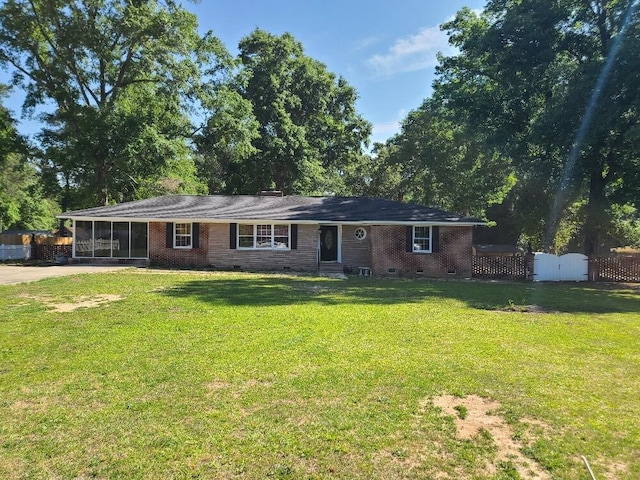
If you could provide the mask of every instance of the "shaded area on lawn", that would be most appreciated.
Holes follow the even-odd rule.
[[[543,284],[535,283],[420,280],[388,280],[352,278],[345,280],[298,276],[262,275],[250,275],[245,277],[196,279],[183,283],[160,293],[173,297],[192,298],[215,305],[248,305],[271,306],[311,303],[334,305],[376,304],[383,305],[418,303],[430,297],[437,297],[459,301],[473,308],[484,310],[509,310],[512,306],[514,311],[607,313],[640,311],[640,288],[627,285],[604,285],[565,283]]]

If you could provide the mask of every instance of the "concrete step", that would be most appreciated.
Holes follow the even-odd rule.
[[[331,262],[333,263],[320,263],[319,266],[319,273],[343,273],[344,269],[343,265],[339,263],[335,263]]]

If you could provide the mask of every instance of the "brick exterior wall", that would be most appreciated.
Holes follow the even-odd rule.
[[[370,267],[374,276],[431,277],[472,277],[472,227],[439,227],[439,252],[428,254],[409,253],[405,251],[406,241],[406,226],[366,226],[367,237],[359,241],[354,234],[357,226],[345,224],[342,228],[342,264],[348,272],[358,273],[358,267]],[[318,225],[298,225],[297,249],[284,251],[272,250],[239,250],[230,248],[230,224],[199,224],[199,248],[189,249],[166,248],[166,222],[149,222],[149,259],[152,264],[180,267],[203,267],[210,266],[221,269],[237,269],[253,271],[268,270],[317,271],[318,251]]]
[[[175,249],[166,247],[166,222],[149,222],[149,259],[152,264],[162,265],[172,267],[203,267],[209,265],[207,254],[207,248],[209,244],[209,233],[211,225],[203,223],[199,224],[199,247],[190,249]]]
[[[275,250],[239,250],[230,248],[230,224],[209,224],[208,263],[215,268],[226,269],[237,269],[253,271],[272,270],[317,271],[318,225],[298,225],[297,249],[281,251]]]
[[[472,277],[472,227],[439,227],[439,252],[427,254],[414,253],[406,252],[406,226],[373,226],[371,230],[372,260],[372,274],[376,276],[431,277]],[[395,268],[395,274],[389,271]]]
[[[358,240],[355,236],[355,232],[358,227],[357,225],[344,225],[342,228],[342,263],[348,272],[358,273],[358,267],[371,267],[371,227],[363,227],[367,233],[366,237],[362,240]]]

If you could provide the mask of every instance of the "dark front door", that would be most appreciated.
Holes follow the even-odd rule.
[[[338,226],[320,226],[320,261],[337,261],[338,257]]]

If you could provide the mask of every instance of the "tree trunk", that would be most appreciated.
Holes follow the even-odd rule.
[[[68,173],[64,173],[65,184],[62,191],[60,204],[61,206],[62,212],[68,211],[71,205],[70,196],[70,182]],[[63,232],[65,224],[66,219],[61,218],[59,224],[59,236]]]
[[[96,169],[96,189],[97,201],[98,205],[106,206],[109,204],[108,185],[107,187],[108,177],[107,168],[103,162],[99,162],[99,164]]]
[[[599,251],[602,230],[606,225],[607,218],[605,209],[606,203],[605,195],[606,179],[603,175],[600,162],[596,163],[591,170],[590,174],[588,203],[586,209],[586,213],[584,229],[584,253],[587,255],[597,255]]]

